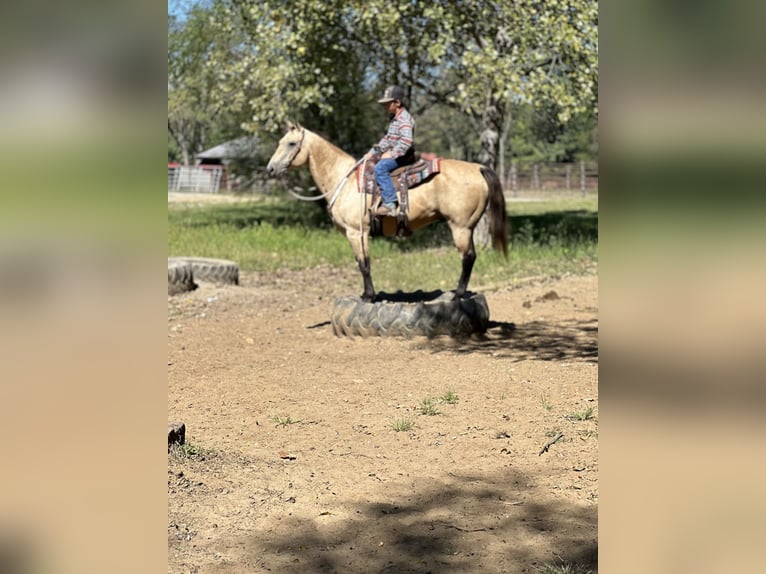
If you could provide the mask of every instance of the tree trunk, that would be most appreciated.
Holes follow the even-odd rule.
[[[506,172],[505,167],[505,162],[508,136],[511,129],[511,113],[506,113],[503,123],[503,128],[500,136],[499,145],[499,152],[497,168],[497,172],[500,177],[501,183],[504,189],[508,186],[508,181],[505,176]]]
[[[499,101],[490,93],[487,98],[487,104],[482,115],[481,148],[478,161],[483,165],[495,171],[497,170],[501,134],[503,130],[505,111],[503,103]],[[474,237],[475,243],[478,247],[486,248],[490,246],[491,242],[487,212],[486,210],[475,229]]]
[[[185,120],[181,119],[176,122],[172,122],[168,118],[168,128],[172,137],[176,141],[182,156],[183,166],[189,166],[189,149],[190,147],[188,139],[186,136],[186,131],[187,125]]]

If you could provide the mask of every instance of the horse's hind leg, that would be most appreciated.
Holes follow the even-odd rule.
[[[473,230],[466,228],[460,228],[450,224],[454,242],[462,258],[462,270],[455,294],[455,298],[460,298],[465,295],[472,271],[473,266],[476,259],[476,254],[473,239]]]

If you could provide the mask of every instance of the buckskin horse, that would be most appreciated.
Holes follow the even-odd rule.
[[[501,250],[507,260],[508,234],[504,195],[497,175],[490,169],[479,164],[444,158],[439,173],[409,191],[408,222],[410,230],[415,231],[435,221],[446,220],[451,231],[454,243],[462,259],[462,270],[454,296],[459,299],[465,295],[476,256],[473,235],[474,229],[488,205],[489,209],[489,227],[493,248]],[[334,224],[343,231],[350,243],[363,278],[364,289],[362,300],[374,302],[375,294],[370,270],[369,243],[371,223],[370,211],[371,196],[358,192],[357,175],[352,173],[360,162],[317,134],[299,125],[288,123],[287,130],[266,167],[270,176],[280,176],[290,169],[308,164],[314,182],[328,203],[328,210]]]

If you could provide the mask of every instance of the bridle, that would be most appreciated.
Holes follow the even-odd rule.
[[[292,154],[289,158],[287,165],[290,166],[300,152],[302,148],[302,144],[305,137],[305,130],[301,127],[301,137],[300,139],[291,153]]]
[[[362,156],[338,183],[328,203],[327,209],[332,217],[332,209],[346,181],[359,165],[366,161],[366,156]],[[302,144],[305,137],[305,130],[301,127],[301,137],[292,151],[288,161],[287,165],[290,166],[302,149]],[[325,196],[321,195],[315,197],[308,198],[289,192],[299,199],[306,201],[313,201],[321,199]]]

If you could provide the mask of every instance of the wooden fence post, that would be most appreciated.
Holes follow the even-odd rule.
[[[581,192],[584,197],[586,194],[586,185],[585,168],[585,164],[584,160],[580,160],[580,182]]]
[[[518,191],[517,175],[517,171],[515,163],[511,162],[510,170],[509,171],[509,175],[510,185],[514,196],[516,196]]]

